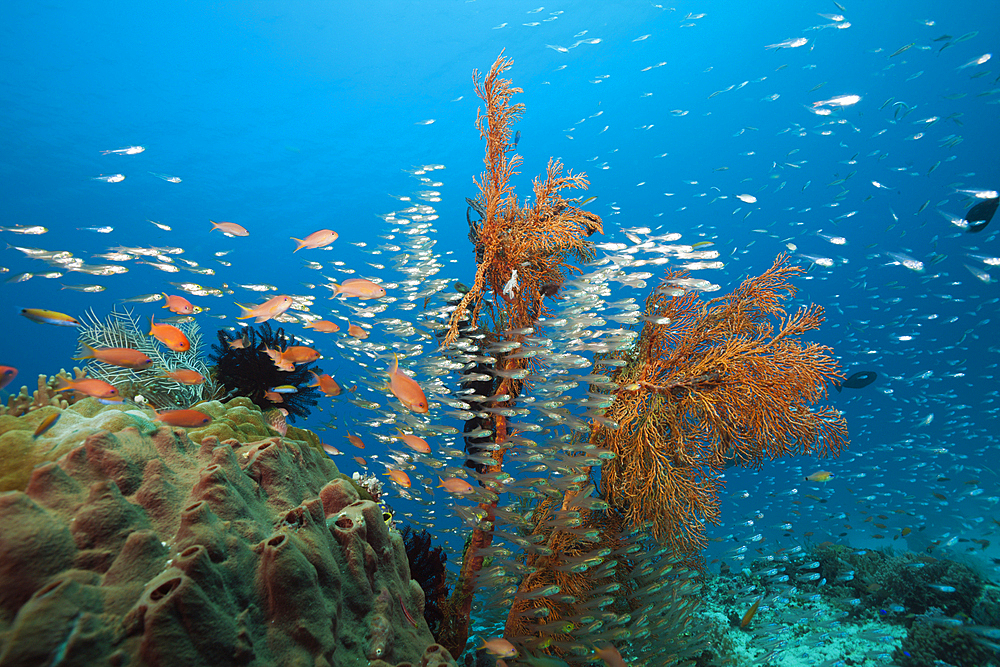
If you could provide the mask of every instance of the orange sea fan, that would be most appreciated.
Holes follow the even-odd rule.
[[[765,274],[745,281],[734,293],[701,303],[692,291],[674,297],[668,286],[682,275],[672,273],[646,301],[646,323],[634,351],[619,353],[629,362],[613,377],[621,387],[604,417],[618,422],[619,429],[596,428],[591,441],[613,450],[618,456],[602,468],[601,492],[611,505],[620,508],[633,526],[650,521],[655,534],[685,553],[695,553],[705,545],[704,525],[718,522],[719,473],[730,465],[759,466],[766,459],[793,453],[837,454],[847,441],[846,421],[833,409],[812,407],[826,395],[826,383],[842,377],[826,346],[800,343],[799,336],[818,327],[823,320],[822,307],[812,305],[787,316],[782,304],[796,292],[788,279],[803,272],[780,255]]]

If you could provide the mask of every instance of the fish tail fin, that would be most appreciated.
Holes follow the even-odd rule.
[[[394,376],[398,371],[398,355],[395,353],[393,353],[393,359],[392,363],[389,368],[388,373],[390,377]]]
[[[160,308],[166,308],[170,307],[167,304],[169,299],[168,295],[164,292],[160,292],[164,296],[165,304]]]
[[[304,247],[306,243],[302,240],[295,237],[290,237],[290,239],[295,241],[299,244],[298,245],[294,251],[293,252],[293,253],[298,251]]]
[[[220,229],[219,224],[214,221],[210,220],[210,222],[212,225],[212,227],[210,231],[213,231],[217,229]]]
[[[837,392],[840,393],[842,392],[841,384],[839,383],[834,382],[833,385]]]
[[[330,298],[334,298],[341,293],[341,286],[334,282],[332,282],[326,286],[332,289],[333,293]]]
[[[84,348],[86,348],[87,352],[77,357],[71,358],[74,360],[79,360],[92,359],[96,358],[96,349],[87,343],[83,343]]]
[[[153,335],[155,328],[154,316],[150,315],[150,330],[147,335]]]
[[[255,316],[252,313],[253,309],[238,303],[235,304],[244,312],[240,316],[236,316],[238,320],[248,319]]]
[[[56,391],[59,392],[65,391],[69,391],[73,390],[73,383],[65,378],[63,377],[57,377],[58,385]]]

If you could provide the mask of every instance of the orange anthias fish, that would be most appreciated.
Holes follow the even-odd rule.
[[[202,311],[184,297],[162,293],[166,301],[163,308],[167,308],[174,314],[187,315]]]
[[[763,595],[757,599],[746,613],[745,613],[740,622],[740,627],[745,628],[749,625],[757,612],[763,599]]]
[[[393,395],[397,397],[407,409],[420,414],[427,413],[429,409],[426,397],[418,383],[398,369],[398,357],[394,354],[393,362],[388,370],[389,376],[389,388]]]
[[[97,398],[111,399],[119,397],[119,392],[114,386],[102,380],[88,378],[79,380],[68,380],[63,378],[59,378],[59,386],[56,391],[71,391]]]
[[[324,247],[336,241],[339,236],[337,232],[331,230],[323,229],[310,234],[304,239],[299,239],[291,236],[292,240],[299,242],[294,252],[304,248],[309,249],[316,249]]]
[[[334,333],[339,331],[340,327],[335,323],[323,320],[318,320],[305,325],[305,328],[314,330],[315,331],[323,333]]]
[[[231,349],[244,349],[246,345],[246,338],[238,338],[229,342],[228,345]]]
[[[805,477],[805,481],[816,482],[826,482],[833,478],[834,474],[830,471],[820,470]]]
[[[517,655],[517,650],[509,641],[501,637],[488,639],[483,639],[483,643],[478,650],[485,650],[491,654],[503,658],[513,657]]]
[[[50,324],[60,326],[80,326],[80,322],[71,316],[61,313],[49,310],[30,308],[21,309],[21,314],[34,322]]]
[[[139,370],[147,368],[153,364],[152,359],[142,352],[129,348],[97,348],[84,344],[87,352],[72,359],[76,360],[93,359],[112,365],[126,368]]]
[[[627,667],[619,651],[612,645],[609,644],[595,650],[596,655],[601,658],[608,667]]]
[[[239,320],[255,318],[254,323],[261,323],[278,316],[285,312],[292,304],[292,299],[285,295],[278,295],[268,300],[259,306],[249,307],[236,303],[243,311],[242,315],[237,317]]]
[[[308,363],[317,360],[321,354],[313,348],[305,346],[288,346],[282,353],[282,358],[295,364]]]
[[[365,449],[365,445],[359,436],[351,434],[348,432],[346,436],[345,436],[351,444],[360,449]]]
[[[16,378],[18,372],[15,368],[8,366],[0,366],[0,389],[5,387]]]
[[[200,411],[189,409],[182,409],[178,410],[172,410],[156,413],[156,420],[168,425],[187,428],[199,427],[207,424],[212,421],[212,417]]]
[[[403,471],[392,469],[387,469],[386,474],[396,483],[405,488],[411,488],[411,481],[408,475]]]
[[[166,324],[155,324],[151,316],[151,329],[148,335],[152,336],[171,350],[175,352],[187,352],[190,348],[190,343],[185,334],[175,326]]]
[[[369,334],[366,330],[361,327],[357,325],[352,324],[348,321],[348,334],[356,339],[363,340],[368,338]]]
[[[277,350],[273,350],[265,347],[264,351],[280,371],[291,372],[294,370],[294,364],[289,360],[284,359],[282,352]]]
[[[168,378],[180,383],[188,385],[198,385],[203,383],[207,380],[202,374],[190,369],[179,369],[165,372],[162,377]]]
[[[334,378],[328,374],[319,375],[312,371],[309,372],[315,377],[314,382],[307,386],[312,387],[317,387],[327,396],[338,396],[341,392],[341,388]]]
[[[363,300],[383,298],[386,294],[386,290],[381,286],[369,280],[360,278],[345,279],[341,284],[332,283],[328,286],[333,290],[333,298],[340,294],[344,294],[346,298],[353,296]]]
[[[238,224],[230,222],[216,222],[209,220],[213,226],[211,232],[217,229],[228,235],[244,237],[249,235],[248,231],[245,228]]]
[[[417,436],[410,434],[404,434],[401,430],[397,429],[399,434],[397,437],[406,445],[411,449],[419,453],[428,454],[431,452],[429,444],[423,439]]]
[[[443,488],[448,492],[455,495],[465,495],[472,494],[475,490],[473,486],[463,479],[452,477],[453,478],[444,479],[439,477],[440,482],[441,482],[437,488]]]

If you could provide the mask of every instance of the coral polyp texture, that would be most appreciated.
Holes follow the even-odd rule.
[[[73,432],[87,431],[86,419],[103,424],[70,447],[59,459],[39,464],[24,489],[0,493],[0,665],[319,665],[453,664],[449,654],[435,642],[424,620],[424,594],[410,573],[402,537],[386,526],[380,510],[309,441],[275,437],[219,437],[267,431],[259,412],[240,399],[225,407],[215,401],[201,407],[215,418],[205,429],[187,431],[151,421],[149,412],[90,404]]]

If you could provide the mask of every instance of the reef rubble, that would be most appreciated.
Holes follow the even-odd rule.
[[[153,422],[147,411],[82,401],[63,411],[58,427],[33,444],[59,454],[57,459],[36,461],[23,488],[0,492],[0,665],[270,665],[454,665],[447,651],[435,643],[423,617],[424,593],[411,576],[402,537],[386,525],[379,507],[322,453],[313,434],[291,428],[288,437],[271,436],[260,412],[241,398],[224,405],[213,401],[198,407],[215,418],[206,428],[186,430]],[[26,445],[38,416],[29,412],[31,423],[19,429],[9,416],[0,429],[0,448]]]

